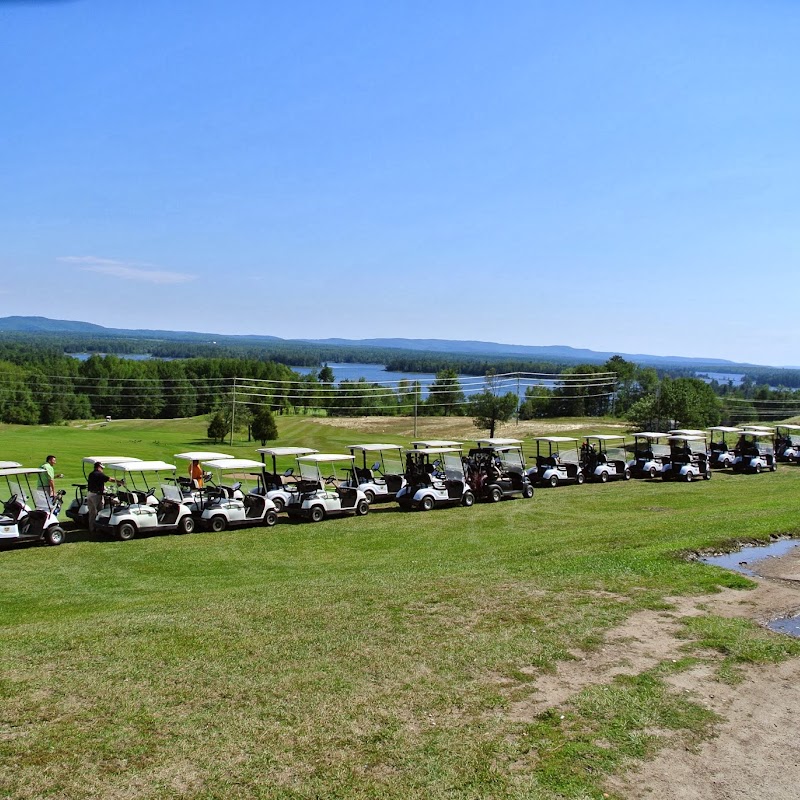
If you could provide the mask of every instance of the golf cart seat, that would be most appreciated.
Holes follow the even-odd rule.
[[[357,478],[361,481],[366,482],[370,482],[374,481],[374,475],[371,469],[363,468],[356,468],[355,470]]]
[[[221,497],[228,499],[234,499],[234,487],[226,485],[220,485],[217,487]]]
[[[5,503],[3,509],[3,514],[13,520],[18,520],[24,510],[23,504],[19,501],[15,494],[15,496]]]
[[[32,509],[27,515],[25,522],[27,526],[26,534],[34,534],[43,531],[48,517],[48,512],[41,509]]]

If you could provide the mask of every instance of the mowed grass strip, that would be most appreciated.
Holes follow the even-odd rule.
[[[629,757],[646,757],[658,744],[650,739],[639,749],[597,720],[605,695],[585,694],[571,706],[568,725],[523,725],[507,715],[509,681],[522,693],[533,669],[550,670],[572,650],[597,645],[606,630],[639,608],[663,608],[665,596],[752,585],[741,576],[686,561],[676,554],[740,539],[755,540],[797,530],[792,500],[800,484],[800,470],[787,466],[774,475],[715,477],[692,485],[638,482],[538,490],[534,499],[405,515],[391,506],[374,508],[367,517],[208,534],[145,537],[122,543],[72,532],[59,548],[31,547],[0,551],[2,649],[0,653],[0,795],[12,797],[243,797],[542,798],[595,796],[603,772],[616,769]],[[80,475],[80,456],[106,452],[167,459],[180,450],[206,446],[202,420],[113,424],[98,428],[0,428],[4,457],[39,464],[48,451],[58,453],[63,486]],[[654,726],[705,731],[710,722],[698,709],[676,704],[654,674],[601,691],[619,693],[635,718],[642,703],[653,705]],[[338,452],[359,437],[311,419],[280,420],[282,444],[304,444]],[[252,455],[257,442],[211,448]],[[713,634],[732,648],[738,633],[730,628]],[[587,730],[602,746],[581,748]],[[711,623],[688,634],[708,639]],[[570,752],[569,764],[551,753]]]

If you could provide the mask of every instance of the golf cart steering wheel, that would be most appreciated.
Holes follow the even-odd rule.
[[[8,509],[12,507],[16,504],[18,504],[18,495],[16,494],[12,494],[8,501],[4,502],[4,509]]]
[[[149,487],[146,493],[146,496],[149,497],[155,496],[156,491],[156,487]]]
[[[331,484],[335,481],[335,477],[333,476],[329,476],[324,479],[324,483],[327,485]]]

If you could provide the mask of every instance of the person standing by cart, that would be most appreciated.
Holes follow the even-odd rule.
[[[95,520],[104,503],[104,489],[105,485],[108,481],[112,481],[118,485],[123,483],[122,480],[113,478],[105,474],[103,464],[99,461],[95,463],[93,471],[87,476],[87,495],[88,523],[89,531],[93,532],[95,528]]]
[[[44,471],[39,474],[37,486],[35,493],[35,505],[37,509],[41,509],[47,511],[51,508],[55,494],[55,471],[54,467],[57,459],[55,455],[48,455],[45,461],[40,468]]]
[[[199,461],[196,459],[191,461],[189,469],[190,484],[192,489],[202,489],[204,484],[204,473]]]

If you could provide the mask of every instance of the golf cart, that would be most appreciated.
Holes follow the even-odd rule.
[[[397,492],[396,499],[402,510],[416,510],[431,511],[435,506],[452,505],[464,505],[468,507],[474,505],[475,497],[466,479],[461,449],[454,447],[419,447],[406,452],[405,479],[407,484]]]
[[[362,466],[355,466],[350,479],[341,486],[352,485],[362,491],[370,504],[394,501],[396,494],[404,484],[402,457],[402,449],[399,445],[385,444],[358,444],[347,446],[357,463],[359,452],[361,456]],[[367,461],[368,453],[370,460],[376,459],[370,466]]]
[[[203,470],[209,470],[214,484],[201,490],[199,516],[200,522],[205,528],[218,532],[230,527],[257,526],[273,527],[277,521],[277,512],[274,503],[265,496],[263,484],[264,463],[255,460],[228,457],[220,459],[202,462]],[[249,487],[245,485],[246,480],[255,485]]]
[[[705,435],[683,435],[678,434],[667,437],[670,447],[669,461],[664,463],[661,474],[662,480],[681,480],[689,482],[701,477],[706,480],[711,479],[711,469],[707,451],[707,441]]]
[[[283,457],[295,457],[316,454],[317,450],[311,448],[297,447],[258,448],[262,462],[266,465],[266,457],[270,455],[272,463],[272,472],[264,471],[262,491],[266,492],[266,497],[274,503],[276,512],[279,513],[291,505],[299,502],[298,484],[299,478],[294,475],[294,467],[289,467],[282,472],[278,472],[277,459]]]
[[[664,463],[669,461],[670,446],[667,441],[668,433],[643,431],[634,434],[634,445],[633,458],[627,462],[633,477],[640,478],[655,478],[661,474]]]
[[[739,435],[743,432],[740,428],[724,426],[713,426],[709,428],[711,435],[711,440],[709,446],[710,463],[712,468],[730,468],[733,464],[735,457],[734,446],[729,444],[725,438]]]
[[[624,437],[617,435],[606,435],[598,434],[586,436],[581,448],[581,462],[584,475],[590,480],[605,483],[612,479],[630,480],[632,473],[627,462]]]
[[[741,435],[735,449],[735,458],[732,466],[735,473],[748,472],[759,473],[765,470],[776,471],[777,467],[773,442],[773,432],[746,430]]]
[[[527,473],[521,447],[522,439],[488,438],[476,440],[477,448],[470,449],[465,464],[466,479],[477,499],[497,502],[506,497],[521,496],[527,498],[533,497],[534,490]]]
[[[172,532],[186,534],[194,531],[195,523],[191,509],[183,500],[182,494],[177,485],[176,466],[160,461],[130,461],[115,463],[105,463],[106,470],[114,472],[118,479],[124,480],[125,486],[117,490],[115,499],[100,511],[95,521],[96,528],[116,536],[119,540],[126,541],[135,537],[138,532]],[[156,492],[160,487],[162,497],[157,499]]]
[[[792,463],[800,460],[800,425],[788,424],[776,425],[775,440],[775,453],[777,460]]]
[[[93,471],[95,463],[99,462],[102,464],[136,462],[141,461],[141,459],[123,456],[90,456],[82,459],[82,469],[85,482],[73,484],[75,488],[75,496],[65,512],[66,516],[77,525],[83,528],[88,527],[88,507],[86,497],[88,474]]]
[[[5,498],[0,516],[0,543],[43,541],[52,546],[61,544],[64,539],[64,531],[59,522],[58,515],[61,508],[65,491],[60,489],[53,498],[44,494],[46,508],[33,508],[31,502],[39,482],[40,475],[47,475],[46,471],[39,468],[16,467],[0,468],[0,498]]]
[[[349,476],[351,485],[354,468],[354,459],[352,455],[316,453],[297,457],[297,462],[300,474],[297,499],[285,507],[290,518],[309,520],[317,523],[329,516],[353,514],[364,517],[369,511],[369,503],[363,491],[350,485],[345,485],[344,478]]]
[[[554,436],[550,437],[539,437],[535,439],[537,447],[535,480],[539,485],[554,488],[563,483],[570,483],[583,484],[585,480],[585,475],[582,468],[577,444],[578,440],[572,437]]]

